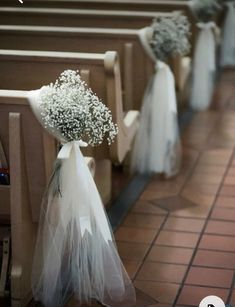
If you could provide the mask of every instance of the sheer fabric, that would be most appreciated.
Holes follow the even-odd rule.
[[[227,11],[225,19],[225,23],[224,23],[222,40],[221,47],[221,53],[220,64],[222,67],[231,66],[235,66],[235,2],[229,2],[225,4],[227,5]]]
[[[119,257],[100,197],[90,171],[80,150],[80,146],[85,146],[85,142],[73,141],[63,145],[58,155],[49,186],[42,203],[41,214],[33,266],[32,279],[32,288],[35,299],[41,301],[45,307],[62,307],[73,293],[77,299],[79,305],[94,299],[106,306],[114,307],[127,306],[135,306],[135,292],[132,283],[127,274]],[[30,102],[34,111],[41,122],[37,106],[37,92],[33,91],[29,96]]]
[[[197,25],[200,30],[195,49],[193,64],[192,83],[191,95],[190,104],[192,109],[199,111],[206,110],[210,105],[212,97],[214,86],[214,77],[216,69],[216,61],[215,57],[216,49],[215,37],[213,31],[216,26],[214,22],[210,22],[206,23],[198,23]]]
[[[150,28],[145,28],[140,30],[140,40],[147,53],[155,63],[155,72],[146,89],[142,105],[139,130],[138,130],[134,145],[132,156],[132,170],[141,173],[164,173],[168,177],[175,175],[179,171],[181,158],[181,148],[177,118],[177,107],[176,98],[174,77],[168,65],[163,62],[157,60],[150,46],[147,38]]]

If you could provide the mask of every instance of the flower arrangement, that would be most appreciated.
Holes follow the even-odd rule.
[[[118,132],[117,124],[116,126],[112,121],[112,117],[111,112],[90,89],[86,86],[85,82],[82,81],[78,71],[66,70],[59,77],[55,82],[43,87],[40,94],[40,108],[45,127],[51,129],[52,131],[60,134],[66,142],[77,140],[82,140],[93,146],[101,144],[104,138],[107,138],[109,146]]]
[[[211,21],[216,14],[222,9],[220,2],[217,0],[192,0],[191,5],[192,10],[195,15],[198,19],[199,20],[203,22],[207,22]]]
[[[178,54],[182,55],[187,53],[190,49],[189,37],[190,33],[190,25],[188,20],[186,16],[177,14],[165,17],[161,16],[155,18],[152,24],[153,31],[153,35],[152,39],[150,43],[153,50],[156,56],[160,60],[165,60],[169,56],[173,55]]]

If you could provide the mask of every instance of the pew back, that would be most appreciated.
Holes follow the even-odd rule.
[[[161,12],[141,12],[125,11],[103,10],[90,10],[68,9],[40,8],[28,8],[0,7],[0,24],[5,25],[30,25],[53,26],[83,27],[122,28],[136,28],[138,29],[151,24],[152,20],[155,16],[162,15],[169,16],[168,12],[163,13]]]
[[[1,65],[0,78],[0,83],[3,89],[32,90],[53,82],[60,74],[60,73],[67,69],[79,70],[82,77],[89,85],[93,90],[111,110],[114,122],[118,125],[120,131],[114,143],[110,147],[105,142],[99,147],[89,147],[84,151],[86,155],[94,157],[97,159],[107,159],[118,163],[122,162],[130,148],[134,136],[137,128],[137,124],[138,112],[128,111],[124,117],[121,89],[121,80],[119,62],[118,57],[116,52],[107,52],[104,54],[98,54],[59,52],[32,51],[0,50],[0,61]]]
[[[138,35],[138,30],[94,28],[79,28],[57,27],[23,26],[0,26],[1,49],[14,49],[55,51],[80,52],[90,52],[103,53],[107,50],[113,50],[117,51],[119,56],[123,83],[122,85],[123,89],[125,108],[126,110],[135,109],[140,109],[143,95],[149,79],[153,72],[153,63],[146,53],[141,45]]]
[[[27,93],[23,91],[8,91],[0,90],[0,138],[9,163],[10,163],[9,138],[9,113],[17,113],[21,114],[21,130],[23,149],[23,154],[27,162],[26,165],[26,172],[24,175],[28,184],[29,200],[32,205],[31,209],[31,213],[33,221],[38,221],[40,207],[43,194],[51,173],[52,168],[56,155],[56,145],[55,140],[44,131],[34,116],[29,106],[26,96]],[[5,217],[10,215],[10,186],[0,186],[0,192],[3,197],[0,197],[0,215]],[[12,166],[10,165],[10,171]]]

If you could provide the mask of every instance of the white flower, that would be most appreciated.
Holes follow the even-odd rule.
[[[111,112],[87,86],[81,79],[78,71],[65,70],[55,82],[42,88],[41,95],[41,105],[40,103],[41,112],[46,128],[49,127],[54,131],[56,131],[60,133],[66,141],[82,140],[93,146],[101,144],[104,138],[107,138],[108,144],[111,144],[118,132],[117,126],[112,121],[112,117]]]
[[[218,0],[192,0],[192,10],[195,15],[200,21],[204,22],[208,22],[213,19],[213,18],[222,8]]]
[[[153,35],[152,39],[150,43],[153,50],[157,58],[161,60],[164,60],[171,55],[180,54],[182,55],[187,53],[190,49],[189,37],[190,33],[190,25],[186,16],[181,15],[177,14],[173,14],[175,15],[165,17],[161,16],[155,18],[152,24],[153,31]]]

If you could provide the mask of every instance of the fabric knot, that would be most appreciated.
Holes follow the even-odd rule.
[[[156,70],[163,69],[167,67],[167,64],[162,61],[158,60],[157,61],[155,66]]]
[[[59,159],[68,159],[70,157],[71,151],[74,146],[83,147],[87,147],[88,145],[87,143],[82,141],[83,140],[78,140],[80,141],[72,141],[64,144],[60,150],[57,157]]]
[[[204,22],[197,23],[198,28],[203,29],[211,29],[216,28],[216,26],[215,22],[209,21],[211,22],[203,23]]]

